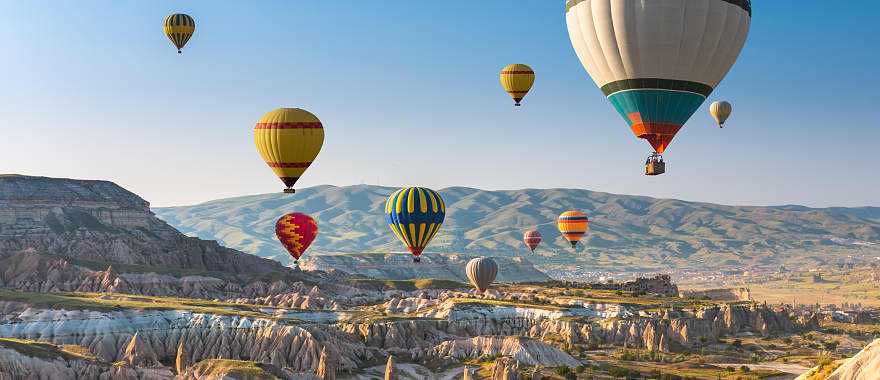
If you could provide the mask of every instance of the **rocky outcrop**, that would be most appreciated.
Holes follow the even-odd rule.
[[[516,360],[506,357],[503,357],[496,359],[492,371],[491,380],[519,380],[519,366]]]
[[[749,288],[741,287],[739,288],[726,288],[716,289],[694,290],[682,290],[678,293],[680,298],[704,299],[722,301],[752,301],[752,299]]]
[[[227,299],[237,303],[269,305],[292,308],[314,309],[337,308],[337,303],[325,295],[309,296],[310,288],[305,287],[301,281],[323,281],[333,288],[332,278],[319,274],[305,274],[299,271],[298,277],[287,277],[285,281],[277,280],[270,283],[245,277],[238,279],[224,279],[203,275],[189,275],[177,276],[153,272],[135,273],[121,273],[111,265],[102,270],[95,270],[72,263],[70,259],[28,251],[8,255],[4,258],[0,252],[0,287],[31,292],[85,292],[118,293],[212,299]]]
[[[313,374],[293,372],[285,368],[280,368],[271,364],[232,360],[218,359],[210,359],[197,363],[192,366],[184,373],[176,379],[209,380],[245,379],[250,380],[318,380]]]
[[[336,362],[338,361],[338,357],[331,352],[332,349],[328,349],[329,346],[324,346],[321,351],[318,365],[316,371],[316,375],[323,380],[336,380]]]
[[[399,378],[395,364],[394,357],[393,355],[389,355],[388,358],[385,369],[384,380],[399,380]]]
[[[177,374],[183,374],[188,366],[186,358],[186,353],[184,343],[185,342],[181,341],[178,346],[176,355],[175,360],[175,369]]]
[[[617,290],[633,292],[639,292],[653,294],[659,294],[669,296],[677,296],[679,293],[677,286],[673,283],[669,275],[659,275],[652,278],[638,278],[635,280],[622,283],[598,283],[590,284],[588,287],[592,289],[603,290]]]
[[[190,270],[219,272],[231,276],[268,276],[297,278],[302,276],[276,262],[256,257],[223,247],[214,242],[185,236],[153,215],[146,201],[111,182],[7,175],[0,177],[0,259],[19,253],[39,253],[68,258],[76,266],[80,261],[153,267],[159,269],[171,269],[175,272]],[[82,286],[99,287],[103,279],[95,276],[90,284],[85,278],[81,278]],[[33,287],[48,287],[37,282]],[[15,280],[7,278],[4,282]],[[58,279],[68,280],[74,277]]]
[[[165,367],[145,368],[133,367],[127,364],[115,364],[69,353],[56,346],[50,344],[26,341],[16,341],[5,339],[0,339],[0,379],[24,379],[47,380],[72,379],[125,380],[172,380],[174,376],[170,369]]]
[[[293,326],[267,319],[233,316],[225,316],[179,311],[148,311],[126,310],[113,312],[26,309],[11,315],[0,315],[0,336],[83,346],[100,360],[111,362],[127,360],[125,352],[135,334],[143,348],[134,352],[152,352],[159,361],[172,364],[177,358],[179,344],[184,341],[187,348],[183,354],[183,360],[189,363],[218,358],[254,361],[290,368],[294,371],[316,373],[322,350],[328,349],[329,359],[325,364],[343,370],[357,368],[361,363],[375,358],[376,353],[354,337],[339,330],[333,326],[316,324]],[[21,306],[6,306],[0,301],[0,309],[20,309]]]
[[[475,370],[471,368],[465,367],[464,366],[462,380],[474,380],[475,378]]]
[[[828,377],[821,379],[815,377],[809,377],[809,372],[802,377],[803,379],[818,380],[873,380],[877,379],[880,373],[880,339],[877,339],[868,345],[856,355],[840,364]]]
[[[567,353],[545,343],[532,339],[514,336],[501,337],[493,336],[479,336],[468,339],[448,340],[435,347],[428,353],[427,357],[446,358],[453,358],[459,360],[477,358],[484,356],[502,356],[509,357],[525,365],[544,365],[553,367],[562,366],[575,367],[580,363]]]
[[[647,348],[652,350],[672,352],[693,348],[705,342],[715,342],[719,337],[744,333],[764,335],[791,333],[797,331],[802,327],[790,321],[786,310],[775,310],[762,305],[726,305],[720,307],[706,308],[696,312],[666,311],[655,317],[641,317],[598,319],[583,321],[550,318],[539,314],[496,318],[489,315],[480,318],[451,320],[411,320],[370,323],[341,323],[340,328],[345,332],[359,336],[367,345],[386,349],[406,351],[418,357],[424,347],[433,347],[445,341],[460,338],[486,335],[501,336],[521,336],[564,343],[595,343]]]
[[[145,344],[139,337],[139,333],[135,333],[132,337],[125,349],[122,360],[132,366],[139,367],[151,367],[158,366],[159,364],[156,354],[149,345]]]

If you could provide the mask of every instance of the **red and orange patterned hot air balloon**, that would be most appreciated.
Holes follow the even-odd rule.
[[[276,223],[276,235],[278,239],[287,250],[291,256],[295,259],[294,264],[298,264],[298,260],[314,240],[318,232],[318,226],[314,219],[307,215],[300,213],[290,213],[280,217]]]
[[[523,241],[528,248],[529,248],[533,254],[535,250],[542,241],[542,237],[540,233],[536,230],[529,230],[524,233],[523,237]]]

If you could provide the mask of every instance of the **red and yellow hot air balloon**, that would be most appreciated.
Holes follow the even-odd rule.
[[[289,253],[294,259],[294,264],[298,264],[298,260],[316,238],[318,231],[318,227],[316,221],[308,215],[294,212],[285,215],[278,219],[276,223],[276,236]]]
[[[515,106],[521,106],[521,102],[531,88],[535,80],[535,73],[528,65],[522,64],[510,64],[502,69],[500,75],[500,82],[502,86],[515,102]]]
[[[572,248],[576,247],[578,243],[589,229],[589,220],[586,214],[579,211],[566,211],[558,217],[557,225],[559,230],[563,237],[571,244]]]
[[[529,248],[533,254],[535,250],[542,241],[542,235],[536,230],[531,230],[524,232],[523,241],[528,248]]]
[[[324,140],[324,132],[322,124],[318,118],[310,112],[297,108],[279,108],[265,114],[257,123],[254,130],[254,142],[262,158],[286,186],[285,193],[295,193],[293,187],[298,180],[312,163],[320,151]]]

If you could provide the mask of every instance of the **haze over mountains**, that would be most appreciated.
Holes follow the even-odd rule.
[[[626,266],[648,269],[709,265],[786,264],[808,258],[817,263],[833,259],[831,253],[843,252],[844,256],[880,254],[880,211],[878,207],[844,208],[811,208],[800,206],[755,207],[722,205],[638,196],[619,195],[576,189],[536,189],[490,191],[461,187],[440,189],[447,206],[446,222],[426,253],[456,252],[499,256],[528,254],[520,240],[523,229],[537,228],[545,238],[537,256],[529,256],[529,260],[541,263],[578,263],[600,267]],[[389,231],[383,219],[384,200],[394,188],[368,185],[345,186],[323,186],[301,189],[295,194],[265,194],[217,200],[197,205],[154,209],[158,216],[185,233],[205,239],[216,239],[223,245],[286,263],[291,262],[274,237],[274,221],[284,213],[294,211],[308,213],[318,221],[321,233],[306,256],[334,253],[391,252],[404,250]],[[591,215],[591,230],[576,254],[560,238],[555,225],[556,216],[567,209],[579,209]]]

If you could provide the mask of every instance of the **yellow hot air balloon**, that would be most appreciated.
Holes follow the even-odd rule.
[[[718,124],[720,128],[723,128],[724,124],[732,112],[732,106],[729,102],[725,101],[716,101],[711,104],[709,110],[711,116],[715,119]]]
[[[500,82],[505,91],[511,96],[515,102],[515,106],[520,106],[522,100],[530,90],[535,80],[535,73],[530,67],[524,64],[510,64],[502,69],[500,75]]]
[[[175,46],[178,50],[181,54],[181,50],[192,36],[195,30],[195,23],[193,18],[185,14],[175,13],[166,17],[164,21],[164,32],[169,39]]]
[[[557,225],[559,230],[563,237],[571,244],[572,248],[575,248],[579,242],[589,229],[589,220],[587,215],[579,211],[566,211],[558,217]]]
[[[324,141],[324,132],[322,124],[318,118],[309,112],[298,108],[280,108],[264,114],[256,125],[254,131],[254,142],[262,158],[286,186],[285,193],[294,193],[293,186],[311,164],[318,154]]]

